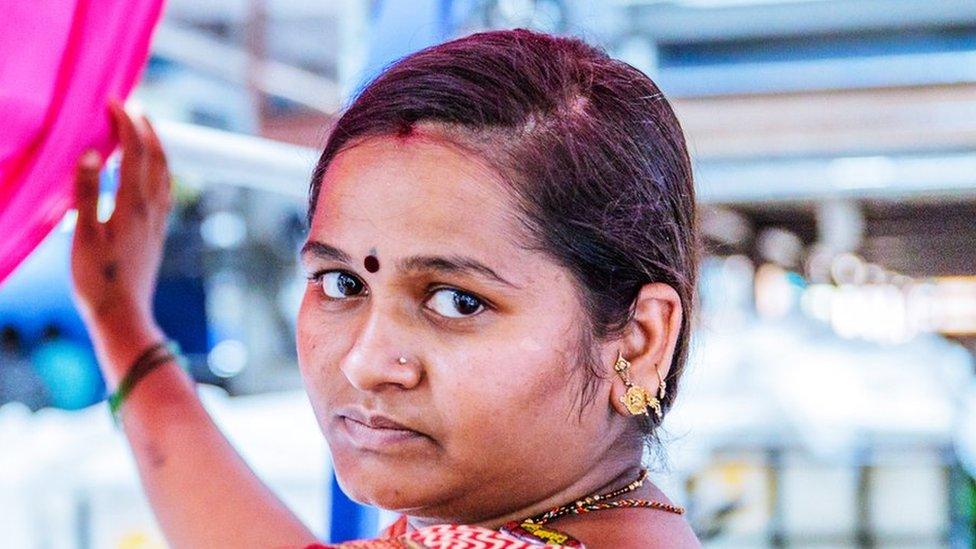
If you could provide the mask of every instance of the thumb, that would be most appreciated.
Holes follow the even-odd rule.
[[[75,183],[75,197],[78,214],[76,231],[92,232],[98,225],[97,212],[99,189],[99,175],[101,160],[99,153],[93,149],[84,153],[78,161]]]

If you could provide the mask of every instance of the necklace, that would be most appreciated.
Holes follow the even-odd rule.
[[[613,501],[606,501],[638,489],[643,485],[649,475],[647,469],[642,469],[638,478],[624,487],[602,494],[595,494],[561,506],[555,507],[543,513],[518,521],[512,521],[502,526],[500,531],[523,541],[554,543],[568,547],[581,547],[582,544],[567,534],[543,526],[549,522],[568,515],[576,515],[601,510],[619,508],[652,508],[681,515],[685,510],[681,507],[652,500],[636,499],[625,499]]]

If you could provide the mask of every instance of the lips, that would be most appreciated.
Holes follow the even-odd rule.
[[[373,413],[369,413],[358,409],[342,409],[337,414],[339,429],[348,441],[355,447],[359,449],[380,452],[387,452],[395,450],[402,445],[426,441],[431,441],[428,436],[418,431],[412,429],[388,417]]]

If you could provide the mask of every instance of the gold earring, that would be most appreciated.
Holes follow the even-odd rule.
[[[657,406],[653,406],[656,414],[659,421],[663,418],[663,410],[662,403],[665,398],[666,394],[667,383],[663,377],[661,377],[658,370],[657,376],[658,375],[660,382],[658,393],[656,400]]]
[[[638,386],[633,384],[630,378],[629,371],[631,363],[625,359],[618,350],[618,356],[614,365],[614,369],[622,379],[627,389],[626,394],[620,397],[621,402],[632,415],[649,415],[647,409],[649,407],[655,411],[655,415],[660,419],[663,415],[661,410],[660,401],[649,393],[644,387]]]

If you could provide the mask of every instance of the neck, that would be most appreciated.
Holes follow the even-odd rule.
[[[411,527],[416,528],[448,523],[472,525],[495,529],[508,522],[522,520],[545,512],[551,509],[595,494],[608,492],[625,486],[638,478],[642,467],[638,462],[632,461],[626,463],[614,463],[607,467],[594,469],[569,484],[543,496],[532,502],[496,515],[483,517],[473,520],[465,520],[409,516],[408,520]]]

